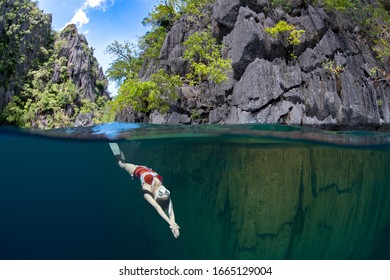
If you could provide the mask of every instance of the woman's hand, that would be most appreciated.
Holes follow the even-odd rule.
[[[175,238],[178,238],[180,234],[179,229],[180,228],[176,223],[172,223],[170,226],[172,232]]]

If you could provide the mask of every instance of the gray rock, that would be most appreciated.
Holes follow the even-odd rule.
[[[144,81],[145,81],[150,78],[150,76],[154,73],[158,72],[159,69],[161,69],[162,65],[161,66],[162,62],[161,61],[153,59],[146,59],[143,63],[142,67],[139,73],[139,78]]]
[[[91,112],[89,112],[85,114],[79,113],[81,114],[77,115],[74,125],[76,127],[82,127],[89,126],[93,125],[93,120],[94,114]]]
[[[238,17],[240,7],[248,7],[252,10],[258,12],[263,11],[264,7],[268,4],[269,0],[218,0],[214,2],[213,8],[213,12],[212,16],[216,23],[217,21],[219,32],[218,37],[222,37],[221,38],[231,32],[234,27],[237,20],[237,15]]]
[[[263,24],[265,18],[263,14],[258,15],[247,7],[241,7],[233,31],[224,38],[223,43],[226,47],[228,51],[228,56],[232,61],[232,66],[234,70],[234,78],[238,81],[248,65],[257,58],[262,58],[266,57],[270,60],[275,57],[285,55],[278,52],[278,48],[272,49],[271,43],[269,35],[265,33],[265,28]]]
[[[149,119],[149,123],[156,124],[166,124],[168,120],[167,119],[167,114],[163,114],[157,111],[154,111],[150,114]]]
[[[319,8],[314,8],[313,6],[309,5],[308,8],[308,12],[311,20],[314,26],[316,31],[319,33],[323,33],[323,32],[325,29],[325,19],[327,19],[328,18],[326,14],[323,9]]]
[[[37,65],[37,61],[42,60],[45,56],[42,51],[42,47],[47,49],[51,40],[51,28],[52,18],[51,14],[44,14],[41,10],[33,16],[25,16],[33,11],[31,10],[35,8],[34,14],[38,9],[36,4],[26,5],[20,1],[0,1],[0,42],[1,48],[0,57],[1,65],[4,62],[12,62],[6,67],[2,65],[0,76],[0,115],[14,96],[19,96],[21,92],[26,78],[30,70],[35,70]],[[7,15],[13,15],[10,19]]]
[[[201,123],[205,122],[223,124],[252,123],[279,123],[297,125],[319,126],[325,128],[368,128],[390,123],[390,81],[386,73],[390,72],[390,66],[379,62],[367,42],[358,37],[353,21],[347,18],[341,19],[339,13],[334,24],[322,8],[310,6],[303,8],[300,0],[291,1],[293,10],[290,15],[280,9],[269,11],[265,8],[270,2],[266,0],[253,1],[247,0],[216,0],[213,6],[212,16],[213,33],[224,45],[224,56],[232,60],[233,69],[227,81],[219,85],[207,83],[194,87],[185,86],[179,90],[179,98],[168,114],[151,113],[149,120],[146,116],[143,120],[155,123]],[[182,59],[184,50],[182,44],[188,35],[199,30],[200,24],[189,25],[184,19],[176,23],[166,38],[159,61],[150,63],[142,72],[145,78],[161,67],[170,73],[186,73],[188,67]],[[272,38],[264,29],[275,25],[278,20],[284,20],[298,28],[306,31],[299,45],[292,47],[280,38]],[[295,60],[290,57],[291,52],[299,58]]]
[[[282,60],[278,60],[273,63],[262,59],[257,59],[249,65],[241,79],[236,85],[233,91],[232,104],[246,111],[255,111],[260,109],[264,106],[276,99],[280,98],[283,93],[291,88],[299,86],[302,82],[302,79],[300,69],[298,65],[288,66]]]
[[[322,66],[322,64],[326,61],[326,57],[321,54],[316,50],[309,48],[308,47],[298,58],[298,62],[301,67],[302,71],[307,72],[313,71],[315,69]]]
[[[226,118],[222,123],[227,124],[239,124],[256,123],[256,120],[253,115],[249,112],[245,111],[240,108],[236,107],[238,106],[233,106],[229,112],[227,117]]]
[[[237,19],[238,11],[241,6],[242,5],[241,0],[218,0],[214,2],[213,11],[213,17],[218,24],[221,31],[221,35],[224,36],[228,34],[233,28]]]
[[[368,78],[362,78],[362,70],[360,67],[363,63],[363,58],[360,56],[352,56],[347,58],[347,65],[344,72],[340,74],[342,103],[344,107],[351,109],[351,113],[343,115],[343,124],[348,124],[354,126],[358,126],[361,124],[369,124],[380,125],[380,115],[376,96],[378,92]]]
[[[304,82],[307,87],[303,87],[303,93],[306,109],[305,113],[308,117],[312,118],[316,117],[320,122],[326,119],[330,116],[335,119],[339,117],[342,104],[339,94],[340,94],[339,82],[337,77],[333,74],[326,70],[322,69],[316,69],[308,75],[304,75]]]
[[[322,38],[318,44],[315,48],[316,51],[321,54],[330,58],[333,58],[334,54],[338,51],[341,52],[344,50],[339,38],[337,38],[334,32],[330,29],[329,29]]]
[[[300,88],[293,88],[285,93],[284,94],[283,96],[285,100],[289,101],[295,104],[300,103],[304,103],[304,99],[301,86]]]
[[[289,101],[281,101],[274,104],[271,104],[266,107],[257,114],[256,115],[256,119],[258,123],[277,124],[301,125],[304,108],[302,104],[297,105]]]
[[[187,115],[183,114],[178,114],[177,112],[173,112],[169,118],[168,119],[167,124],[188,124],[192,121],[191,120]]]
[[[189,63],[183,59],[185,48],[183,45],[183,43],[188,35],[188,24],[185,19],[181,19],[175,23],[170,31],[167,35],[161,50],[159,59],[161,62],[161,66],[165,67],[169,73],[178,74],[182,76],[188,73],[189,69]]]
[[[228,109],[227,104],[224,104],[220,107],[218,107],[213,110],[210,111],[209,116],[209,123],[214,124],[220,123],[224,119],[225,119],[228,113]]]
[[[109,97],[109,93],[106,90],[107,86],[103,88],[98,88],[95,86],[97,80],[101,80],[107,85],[106,79],[104,76],[102,69],[98,68],[93,71],[93,67],[97,67],[98,63],[96,59],[93,55],[93,50],[88,47],[88,43],[84,35],[78,33],[77,27],[73,24],[69,24],[60,34],[61,41],[66,43],[62,45],[59,54],[66,59],[66,62],[68,75],[76,86],[78,90],[79,98],[82,99],[87,99],[94,102],[98,96],[105,96]],[[59,75],[60,67],[59,65],[55,65],[54,72],[52,80],[60,81]]]

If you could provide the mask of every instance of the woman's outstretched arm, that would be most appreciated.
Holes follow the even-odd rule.
[[[174,212],[173,205],[172,201],[170,201],[171,212],[170,215],[170,219],[173,225],[170,226],[170,227],[175,238],[179,237],[180,234],[179,229],[180,228],[175,221],[175,216]]]
[[[173,234],[176,239],[179,235],[179,227],[176,223],[173,215],[173,219],[169,217],[168,216],[157,202],[148,194],[144,194],[144,198],[152,205],[163,219],[169,224],[171,229]],[[173,214],[173,209],[172,208],[172,212]]]

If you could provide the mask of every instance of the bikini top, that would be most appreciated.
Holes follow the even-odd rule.
[[[162,176],[158,174],[150,168],[149,168],[145,166],[137,166],[133,174],[134,176],[140,179],[141,183],[141,185],[145,183],[152,185],[154,178],[155,178],[159,179],[162,184],[163,180]]]

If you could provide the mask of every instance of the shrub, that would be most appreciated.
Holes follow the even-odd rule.
[[[281,38],[284,42],[289,44],[290,45],[297,45],[301,43],[301,35],[305,33],[305,31],[301,29],[297,30],[294,25],[288,23],[282,20],[281,19],[274,27],[270,28],[269,27],[264,30],[274,38]]]
[[[165,113],[169,108],[169,103],[175,100],[177,97],[176,91],[178,87],[182,85],[180,77],[176,75],[170,76],[161,69],[160,71],[152,75],[149,81],[142,81],[138,78],[128,79],[120,87],[118,96],[110,104],[110,110],[119,111],[130,105],[132,109],[138,112],[147,113],[151,112],[153,110],[157,110]]]
[[[289,58],[297,59],[295,58],[298,57],[294,54],[293,47],[297,45],[301,44],[301,37],[305,32],[304,30],[300,29],[295,29],[297,28],[293,25],[281,20],[273,27],[269,27],[264,30],[274,38],[279,38],[287,47],[289,55],[286,59],[288,62]]]
[[[188,82],[192,85],[198,84],[205,80],[213,82],[218,84],[228,79],[228,73],[231,69],[231,61],[228,59],[223,59],[220,54],[222,46],[217,43],[216,39],[212,37],[210,31],[206,31],[202,32],[196,32],[188,38],[188,40],[184,42],[186,49],[183,57],[190,62],[191,70],[187,76]]]

